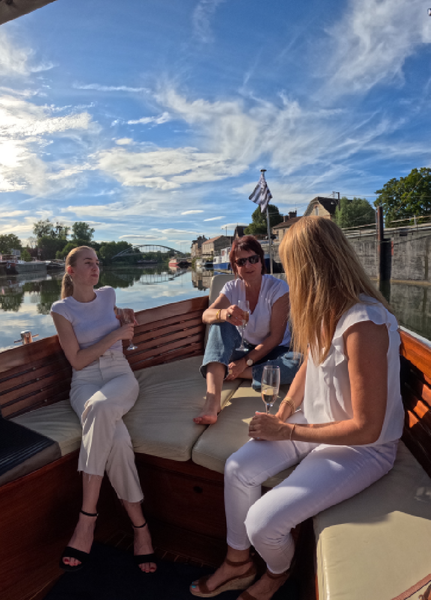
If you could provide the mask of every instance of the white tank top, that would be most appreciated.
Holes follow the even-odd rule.
[[[71,296],[53,303],[50,311],[61,315],[71,323],[78,341],[80,349],[84,349],[95,344],[114,330],[121,326],[120,322],[116,317],[114,310],[116,299],[115,291],[111,286],[106,286],[95,290],[96,297],[93,301],[84,303],[79,302]],[[122,341],[119,340],[110,347],[110,350],[118,350],[122,353]]]
[[[308,357],[304,398],[302,406],[303,414],[307,423],[316,424],[351,419],[353,416],[349,375],[344,348],[343,334],[357,322],[370,321],[378,325],[386,324],[388,330],[389,342],[387,357],[388,368],[387,375],[387,399],[386,412],[381,433],[377,441],[367,445],[371,446],[384,444],[399,439],[402,435],[404,419],[404,412],[400,390],[400,362],[399,355],[400,337],[396,318],[380,303],[375,299],[365,295],[360,295],[361,303],[356,304],[343,315],[338,323],[333,337],[329,353],[323,364],[315,365],[310,352]]]

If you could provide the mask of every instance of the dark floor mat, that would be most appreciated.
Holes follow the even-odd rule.
[[[181,563],[162,561],[158,561],[158,568],[156,573],[150,574],[141,573],[134,563],[131,555],[117,548],[95,543],[88,561],[84,568],[75,573],[65,573],[44,599],[46,600],[190,600],[195,597],[191,595],[188,588],[192,581],[210,572],[211,569],[197,567]],[[288,581],[274,597],[274,600],[295,600],[298,596],[293,582]],[[220,600],[235,600],[241,593],[237,591],[231,591],[220,595]]]

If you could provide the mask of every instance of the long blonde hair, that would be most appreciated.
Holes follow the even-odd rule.
[[[81,246],[73,249],[69,252],[66,258],[65,265],[65,273],[62,280],[61,293],[61,299],[68,297],[73,295],[73,279],[67,271],[67,267],[70,266],[74,267],[78,258],[79,253],[84,250],[90,250],[94,252],[94,249],[86,246]]]
[[[279,251],[290,289],[290,315],[294,346],[294,350],[305,355],[309,346],[315,363],[322,363],[330,351],[330,341],[333,337],[337,323],[344,313],[358,302],[361,293],[375,298],[390,310],[386,301],[370,280],[353,249],[339,227],[330,220],[322,217],[311,216],[303,217],[288,229],[281,243]]]

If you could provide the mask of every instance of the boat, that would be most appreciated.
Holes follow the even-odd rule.
[[[169,267],[172,268],[187,268],[190,264],[188,260],[184,258],[172,258],[169,262]]]
[[[63,270],[64,272],[65,266],[65,261],[61,260],[53,259],[55,260],[51,260],[45,261],[47,268],[48,271],[56,271]]]
[[[18,275],[32,273],[38,273],[42,274],[47,272],[47,262],[34,259],[28,262],[21,260],[15,255],[9,254],[10,255],[0,255],[0,264],[8,275]]]
[[[125,419],[133,441],[145,498],[145,512],[151,527],[154,544],[159,554],[214,567],[225,557],[225,526],[222,470],[225,458],[248,439],[248,417],[261,407],[261,398],[245,383],[231,382],[224,387],[224,407],[216,427],[194,426],[191,417],[204,395],[205,384],[198,371],[204,349],[206,328],[202,322],[202,314],[231,275],[214,276],[209,295],[138,312],[134,340],[138,349],[124,352],[139,380],[142,396]],[[71,370],[55,335],[35,342],[0,353],[0,431],[1,447],[0,496],[1,532],[0,555],[0,597],[9,600],[42,600],[61,574],[57,561],[73,530],[81,501],[81,481],[76,472],[81,428],[68,403]],[[431,513],[429,497],[431,482],[431,342],[402,329],[402,391],[406,414],[402,448],[395,467],[386,477],[354,497],[301,524],[295,532],[297,552],[293,574],[300,599],[354,600],[365,597],[373,600],[391,600],[421,580],[428,586]],[[107,543],[126,536],[130,528],[111,487],[104,481],[101,494],[96,540]],[[265,487],[276,485],[277,477],[264,483]]]

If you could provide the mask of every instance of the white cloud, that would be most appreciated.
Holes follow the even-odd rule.
[[[217,216],[219,217],[207,218],[209,219],[204,219],[204,222],[219,220],[226,218],[223,216]]]
[[[246,227],[250,224],[248,223],[228,223],[220,227],[220,229],[225,230],[226,228],[233,231],[237,226],[242,226]]]
[[[152,235],[140,234],[129,234],[125,235],[119,236],[119,239],[133,239],[152,240],[160,240],[160,237]]]
[[[423,0],[364,0],[360,2],[350,0],[349,7],[344,16],[327,31],[332,39],[331,55],[328,70],[331,76],[327,86],[328,94],[365,92],[380,82],[403,78],[402,70],[406,59],[417,51],[420,44],[431,42],[431,29],[425,15]]]
[[[104,92],[118,91],[121,92],[131,92],[135,93],[140,92],[144,92],[148,91],[146,88],[142,87],[118,86],[108,86],[95,83],[96,84],[82,84],[74,83],[73,86],[75,89],[88,90],[92,90]]]
[[[171,117],[169,113],[167,112],[163,112],[162,114],[157,117],[146,117],[136,120],[131,120],[127,121],[127,124],[149,124],[153,123],[157,125],[159,125],[170,121]]]
[[[129,138],[122,138],[115,140],[115,142],[116,144],[121,146],[124,145],[129,145],[134,143],[133,139]]]
[[[205,211],[201,210],[187,210],[189,211],[181,212],[181,215],[185,215],[194,214],[202,213]]]
[[[29,74],[30,70],[28,65],[29,59],[32,53],[30,49],[19,46],[13,43],[10,37],[3,27],[0,31],[0,75],[18,75],[23,76]]]
[[[198,4],[195,9],[192,17],[195,36],[203,43],[208,43],[212,41],[213,37],[210,26],[210,20],[219,5],[226,0],[199,0]]]

